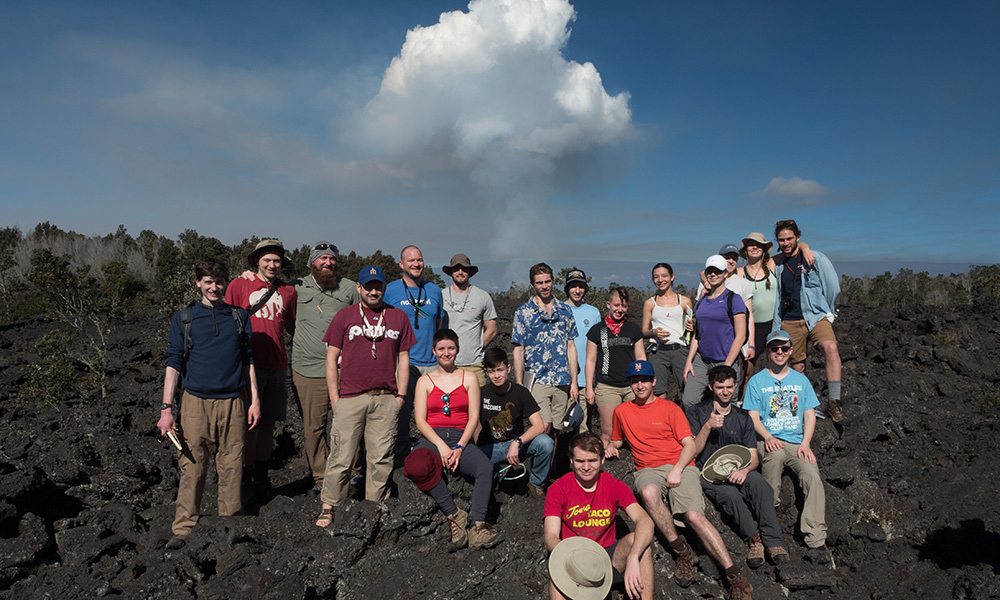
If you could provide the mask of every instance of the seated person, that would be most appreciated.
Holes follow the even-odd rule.
[[[492,347],[484,352],[483,363],[489,382],[480,388],[482,403],[479,428],[476,434],[477,446],[491,461],[493,465],[508,463],[513,466],[519,466],[524,458],[533,457],[528,489],[531,496],[543,498],[545,481],[548,475],[553,451],[553,439],[544,433],[544,426],[537,403],[526,388],[510,380],[511,367],[507,353],[502,348]],[[529,420],[530,427],[524,431],[524,418]]]
[[[696,451],[695,442],[685,415],[678,405],[652,394],[655,381],[653,367],[648,361],[640,360],[630,364],[628,370],[635,399],[615,408],[612,432],[612,443],[606,450],[606,456],[618,456],[620,449],[627,440],[637,469],[633,485],[655,525],[665,537],[675,561],[674,580],[680,587],[687,587],[693,580],[693,550],[678,533],[673,522],[675,517],[682,519],[698,536],[709,553],[724,573],[730,598],[750,599],[750,584],[733,562],[718,532],[704,514],[704,499],[699,482],[700,474],[693,461]],[[663,496],[669,493],[669,503],[664,503]]]
[[[554,482],[546,495],[544,510],[544,545],[551,553],[561,540],[574,536],[583,536],[594,540],[606,549],[611,558],[616,580],[623,581],[628,598],[648,600],[654,598],[654,575],[651,545],[654,530],[652,521],[626,485],[610,474],[602,471],[604,460],[604,449],[599,437],[591,433],[580,433],[569,441],[571,471]],[[635,523],[635,531],[616,540],[616,517],[618,509],[622,509]],[[566,598],[550,579],[550,599],[557,600]]]
[[[768,368],[751,377],[747,386],[744,407],[750,414],[759,437],[758,450],[761,454],[761,468],[763,476],[773,489],[775,506],[779,505],[781,476],[785,467],[795,472],[805,497],[800,527],[809,549],[805,558],[817,563],[829,563],[833,559],[826,545],[825,491],[815,456],[810,447],[816,421],[815,409],[820,405],[815,392],[806,376],[789,367],[792,345],[791,337],[787,332],[779,330],[767,336]]]
[[[774,492],[756,468],[759,463],[756,447],[757,439],[753,421],[747,412],[731,403],[736,390],[736,372],[730,366],[718,365],[708,371],[709,386],[714,398],[695,405],[687,411],[687,418],[694,434],[697,454],[696,463],[699,469],[704,469],[705,461],[722,447],[735,444],[748,448],[752,458],[750,464],[729,474],[727,482],[713,483],[702,477],[698,478],[706,496],[716,504],[719,509],[734,521],[737,531],[748,546],[747,565],[755,569],[763,565],[766,552],[774,564],[786,563],[789,555],[782,545],[782,531],[774,509]]]
[[[442,466],[453,472],[458,471],[475,479],[469,512],[458,509],[444,479],[439,479],[427,490],[445,514],[448,522],[452,548],[460,548],[467,543],[471,547],[493,547],[502,540],[485,518],[492,489],[492,466],[489,459],[474,445],[469,444],[479,421],[480,400],[478,381],[475,376],[457,367],[455,361],[458,351],[458,336],[451,329],[441,329],[434,333],[432,349],[439,365],[435,370],[420,377],[416,385],[414,401],[414,414],[416,425],[422,436],[415,448],[437,451]],[[421,476],[414,477],[413,460],[414,452],[407,458],[404,473],[421,486]],[[466,532],[471,519],[472,525]]]

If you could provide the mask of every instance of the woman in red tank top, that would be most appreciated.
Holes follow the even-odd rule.
[[[433,351],[438,363],[438,368],[420,377],[416,385],[414,401],[414,418],[421,437],[411,457],[423,449],[436,453],[442,466],[452,472],[457,471],[474,478],[474,485],[469,513],[458,509],[444,479],[439,481],[426,491],[435,499],[445,514],[449,527],[452,546],[460,547],[468,543],[470,547],[492,547],[502,540],[485,518],[492,490],[492,462],[471,441],[478,425],[481,402],[477,377],[457,367],[455,361],[458,351],[458,338],[456,333],[448,328],[436,332],[433,338]]]

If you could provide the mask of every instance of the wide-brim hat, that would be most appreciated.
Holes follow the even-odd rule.
[[[450,264],[442,267],[442,271],[447,275],[451,275],[455,267],[461,266],[467,270],[470,277],[476,274],[479,269],[477,266],[472,265],[470,260],[466,254],[456,254],[451,259]]]
[[[752,453],[747,447],[737,444],[731,444],[718,449],[705,461],[701,474],[704,479],[712,483],[722,483],[728,480],[729,475],[735,471],[747,467],[752,461]]]
[[[282,268],[291,263],[282,244],[278,239],[266,239],[259,242],[253,251],[248,254],[248,262],[250,267],[254,269],[258,267],[259,261],[262,256],[269,253],[273,253],[279,255],[282,260]]]
[[[746,249],[749,242],[754,242],[763,247],[763,256],[765,260],[767,259],[773,246],[773,242],[767,241],[764,235],[758,232],[752,232],[741,241],[741,247],[739,251],[739,254],[742,258],[747,259]]]
[[[404,461],[403,475],[415,482],[420,490],[426,492],[435,487],[442,477],[442,465],[439,454],[426,448],[418,448],[409,454]]]
[[[550,577],[556,588],[565,596],[573,600],[603,600],[608,594],[612,585],[613,575],[611,558],[605,549],[592,539],[579,536],[563,539],[550,554],[548,565]]]
[[[579,426],[584,421],[584,411],[582,407],[578,402],[574,402],[569,408],[565,414],[562,421],[564,430],[572,430]]]

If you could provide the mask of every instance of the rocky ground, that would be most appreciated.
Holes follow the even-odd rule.
[[[410,598],[498,599],[546,597],[546,557],[541,538],[542,502],[513,489],[498,492],[494,514],[507,540],[495,549],[447,554],[441,546],[446,527],[433,502],[395,471],[396,494],[381,506],[362,501],[347,501],[328,532],[312,525],[320,501],[309,494],[296,408],[278,433],[272,476],[278,495],[242,517],[214,517],[214,479],[210,474],[201,520],[180,551],[166,551],[177,483],[176,454],[155,432],[163,374],[166,318],[147,313],[119,324],[113,336],[110,393],[105,399],[68,398],[47,407],[17,400],[31,364],[38,359],[33,346],[54,324],[38,318],[0,326],[0,596],[13,598],[88,597],[157,598]],[[801,501],[790,478],[784,479],[781,510],[791,563],[747,572],[757,598],[1000,598],[1000,528],[997,413],[1000,409],[1000,310],[870,311],[845,307],[836,325],[844,364],[844,389],[852,424],[841,430],[822,420],[814,444],[825,482],[833,567],[808,564],[795,526]],[[720,598],[725,594],[711,561],[703,557],[693,586],[681,590],[669,580],[673,564],[660,539],[655,544],[658,598]],[[746,549],[712,509],[708,512],[740,564]],[[499,302],[500,330],[508,333],[515,301]],[[609,461],[608,470],[630,481],[631,460]],[[450,483],[461,504],[468,501],[471,485],[454,477]],[[822,363],[814,359],[807,372],[821,387]]]

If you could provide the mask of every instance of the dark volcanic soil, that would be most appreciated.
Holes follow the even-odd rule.
[[[149,313],[118,324],[110,356],[115,367],[107,399],[71,399],[44,408],[16,400],[31,363],[37,360],[32,347],[54,324],[37,319],[0,326],[0,596],[15,598],[83,597],[162,598],[412,598],[501,599],[546,597],[546,556],[541,539],[542,502],[515,490],[497,493],[498,527],[507,540],[496,549],[445,554],[443,520],[432,501],[396,471],[397,493],[383,506],[351,500],[342,507],[330,532],[312,526],[320,501],[304,493],[310,485],[301,453],[301,427],[296,408],[278,432],[272,476],[279,495],[243,517],[215,517],[215,480],[210,474],[201,520],[180,551],[166,551],[177,483],[175,451],[154,432],[162,384],[166,319]],[[814,446],[826,484],[828,521],[835,568],[803,562],[803,547],[795,526],[801,501],[790,478],[783,483],[781,515],[792,562],[779,568],[767,566],[748,574],[758,598],[1000,598],[1000,528],[997,413],[1000,409],[1000,310],[981,314],[965,307],[948,312],[874,312],[844,308],[836,325],[844,364],[844,394],[852,424],[840,432],[828,421],[820,422]],[[720,598],[724,594],[710,560],[703,555],[694,586],[682,590],[668,580],[674,566],[661,541],[654,542],[658,598]],[[744,564],[745,547],[710,507],[709,512],[738,564]],[[630,482],[631,460],[608,461],[609,470]],[[468,502],[471,485],[453,477],[451,484],[461,504]],[[501,332],[509,332],[513,306],[499,306]],[[823,378],[822,363],[810,362],[808,373],[815,383]]]

